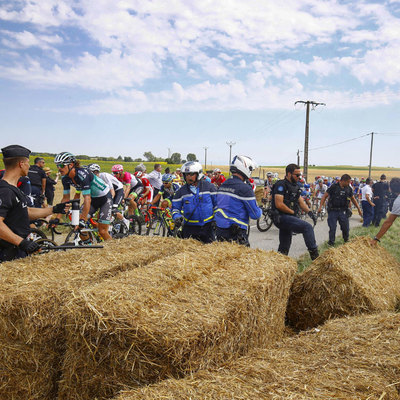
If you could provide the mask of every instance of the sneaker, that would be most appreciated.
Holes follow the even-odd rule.
[[[129,231],[130,223],[130,221],[128,219],[124,218],[123,220],[123,224],[125,225],[127,230]]]

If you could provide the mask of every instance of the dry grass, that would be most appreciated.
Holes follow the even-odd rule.
[[[375,315],[351,317],[330,321],[319,330],[315,330],[282,340],[272,349],[257,350],[233,363],[217,370],[203,371],[181,380],[171,379],[158,384],[125,391],[114,400],[199,400],[232,399],[248,400],[261,399],[294,399],[299,400],[318,399],[353,400],[368,399],[384,400],[400,399],[400,359],[398,355],[400,351],[400,314],[383,313]]]
[[[59,399],[104,399],[114,395],[124,385],[134,386],[171,377],[179,377],[197,370],[215,366],[244,354],[256,346],[268,346],[284,335],[284,317],[289,289],[296,270],[296,263],[289,258],[276,253],[250,249],[226,243],[215,243],[202,247],[200,255],[187,252],[157,261],[144,268],[133,270],[86,289],[69,304],[67,350],[64,365]]]
[[[340,247],[327,250],[303,272],[295,277],[288,303],[287,316],[289,324],[296,329],[307,329],[324,323],[327,319],[349,315],[387,310],[391,311],[395,310],[400,298],[400,265],[383,247],[372,248],[369,243],[370,238],[360,237]]]
[[[132,237],[119,241],[114,241],[106,244],[104,249],[88,250],[71,250],[67,252],[54,252],[2,264],[2,271],[0,277],[0,285],[2,289],[0,293],[0,399],[43,399],[54,398],[57,388],[61,361],[65,346],[65,314],[62,306],[75,295],[76,291],[87,285],[92,285],[126,270],[143,266],[161,257],[191,248],[194,250],[200,246],[199,242],[157,238]]]

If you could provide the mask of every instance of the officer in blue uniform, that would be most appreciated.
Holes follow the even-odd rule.
[[[175,194],[172,201],[172,215],[175,222],[175,226],[180,227],[183,223],[182,234],[182,238],[192,238],[200,241],[204,243],[211,243],[215,237],[212,223],[214,219],[214,211],[216,204],[216,189],[214,185],[203,179],[204,175],[200,162],[189,161],[182,166],[181,170],[186,184],[181,187]]]
[[[302,233],[312,260],[316,259],[319,255],[314,233],[313,226],[309,223],[299,218],[300,209],[304,210],[316,224],[316,217],[309,208],[301,196],[301,189],[297,184],[301,176],[300,167],[295,164],[289,164],[286,168],[286,175],[284,179],[277,181],[273,188],[272,199],[273,222],[279,230],[279,245],[278,252],[288,255],[290,249],[293,233]]]
[[[248,157],[239,155],[234,157],[230,169],[232,177],[224,182],[217,191],[217,207],[215,215],[215,219],[217,227],[216,231],[217,241],[224,241],[236,242],[250,247],[248,239],[249,218],[256,219],[261,218],[262,210],[258,207],[254,193],[250,184],[246,183],[256,166],[252,160]]]

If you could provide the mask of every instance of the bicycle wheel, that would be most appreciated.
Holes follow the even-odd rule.
[[[95,236],[92,231],[87,231],[83,232],[83,234],[88,236],[88,238],[83,240],[81,239],[80,234],[81,234],[80,230],[71,230],[68,234],[64,242],[64,244],[74,244],[77,246],[84,244],[96,244],[97,242]]]
[[[37,241],[41,239],[47,239],[47,237],[45,233],[41,230],[36,228],[30,228],[30,233],[27,238],[27,239],[35,241]]]
[[[128,230],[128,235],[133,235],[133,234],[137,235],[141,235],[142,233],[142,224],[139,217],[135,215],[132,215],[127,218],[130,222],[129,231]]]
[[[263,215],[256,221],[257,228],[260,232],[264,232],[268,231],[271,227],[273,222],[271,218],[266,211],[263,211]]]
[[[165,236],[166,234],[166,227],[163,219],[158,217],[158,218],[152,220],[148,226],[146,231],[146,235],[157,236]]]

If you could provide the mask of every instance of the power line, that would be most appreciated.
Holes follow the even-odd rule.
[[[318,147],[309,149],[309,151],[318,150],[322,149],[327,148],[345,143],[357,140],[364,137],[371,135],[371,133],[369,133],[353,138],[349,139],[339,142],[338,142],[328,145]],[[301,152],[303,152],[302,150]]]

